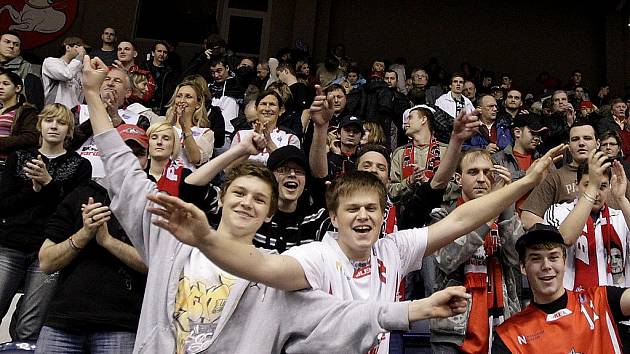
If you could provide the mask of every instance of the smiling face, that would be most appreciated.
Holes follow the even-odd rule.
[[[187,113],[191,113],[200,108],[197,95],[195,91],[192,86],[181,86],[177,92],[175,98],[175,104],[178,109],[183,109]]]
[[[225,192],[221,194],[221,205],[223,209],[221,220],[221,224],[223,224],[231,230],[238,230],[238,234],[252,235],[257,231],[264,222],[270,220],[271,216],[270,212],[271,208],[272,189],[270,185],[260,178],[255,176],[243,175],[233,180]]]
[[[381,153],[374,151],[370,151],[361,155],[357,162],[357,170],[371,173],[378,177],[384,185],[388,185],[389,181],[388,163],[385,157]]]
[[[118,60],[122,62],[123,64],[126,63],[133,62],[138,54],[133,45],[129,42],[123,41],[118,44],[117,53]]]
[[[270,125],[275,127],[278,117],[282,114],[277,97],[273,95],[268,95],[263,97],[257,105],[256,108],[258,119],[261,123]]]
[[[598,144],[595,136],[595,132],[593,127],[589,125],[584,125],[582,126],[577,126],[570,129],[569,150],[574,162],[580,163],[588,158],[588,154],[594,149],[598,148]]]
[[[559,298],[564,294],[563,279],[565,271],[565,258],[561,247],[555,247],[550,249],[538,248],[526,248],[525,255],[521,267],[522,274],[526,275],[533,293],[534,301],[539,304],[547,304]]]
[[[365,260],[369,258],[372,245],[377,241],[381,231],[381,227],[383,220],[383,211],[380,206],[377,191],[358,191],[339,197],[339,204],[336,212],[330,214],[332,224],[338,229],[338,242],[341,249],[348,258],[355,260]]]
[[[299,164],[293,161],[289,161],[276,169],[273,172],[279,187],[279,198],[282,203],[297,201],[302,194],[304,190],[306,180],[305,171]]]

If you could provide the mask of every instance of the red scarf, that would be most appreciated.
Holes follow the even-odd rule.
[[[476,272],[474,268],[479,267],[478,260],[471,259],[469,263],[471,269],[465,272],[465,286],[469,291],[472,296],[472,302],[465,339],[460,348],[461,351],[467,353],[475,353],[488,352],[489,335],[490,331],[489,320],[490,316],[498,317],[503,315],[504,302],[503,295],[503,288],[502,267],[498,257],[498,252],[500,244],[500,237],[497,224],[496,222],[491,225],[489,233],[485,236],[483,245],[486,257],[485,272],[482,271]],[[457,206],[464,203],[461,196],[457,202]]]
[[[425,168],[423,174],[429,179],[433,177],[440,164],[440,148],[439,143],[435,137],[432,134],[431,137],[427,154],[427,158]],[[412,142],[406,145],[403,155],[402,168],[402,177],[405,178],[412,176],[414,171],[415,157],[415,146]]]
[[[576,257],[575,260],[575,276],[574,289],[594,287],[599,285],[596,238],[595,235],[595,226],[592,218],[589,214],[586,224],[587,231],[581,234],[587,238],[587,250],[588,264]],[[609,206],[605,205],[601,212],[601,218],[605,219],[606,225],[602,221],[601,228],[603,242],[607,255],[611,254],[611,248],[616,248],[622,251],[622,243],[616,231],[610,221]],[[611,258],[610,255],[607,259],[606,273],[612,273]]]
[[[179,196],[179,186],[182,181],[182,175],[184,167],[176,161],[170,160],[165,168],[161,177],[157,182],[157,186],[158,190],[166,192],[172,196]]]

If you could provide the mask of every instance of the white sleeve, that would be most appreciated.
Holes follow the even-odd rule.
[[[326,291],[323,285],[327,283],[325,276],[326,261],[321,243],[317,242],[307,244],[293,247],[283,253],[283,254],[291,257],[297,260],[300,264],[304,272],[305,276],[311,287],[314,290],[320,289]]]
[[[291,133],[288,140],[288,144],[291,145],[293,145],[299,148],[301,148],[301,145],[299,140],[298,137],[292,134]]]
[[[399,251],[401,259],[401,267],[402,275],[405,275],[413,271],[421,269],[424,255],[425,254],[428,241],[428,228],[426,227],[398,231],[390,235],[393,239]]]
[[[568,213],[562,212],[566,209],[562,207],[558,204],[554,204],[549,207],[545,212],[543,216],[543,223],[549,225],[559,228],[560,225],[568,215]]]
[[[68,81],[73,79],[76,74],[82,70],[82,62],[76,59],[72,59],[68,65],[64,65],[61,61],[56,58],[46,58],[43,63],[42,68],[42,74],[54,80],[61,81]]]

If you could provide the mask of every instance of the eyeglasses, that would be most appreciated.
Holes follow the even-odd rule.
[[[283,167],[279,167],[273,172],[276,172],[282,175],[288,175],[292,173],[296,175],[297,176],[303,176],[305,175],[305,171],[303,169],[299,168]]]
[[[615,147],[619,145],[618,143],[614,142],[609,142],[607,143],[602,143],[601,146],[605,148],[610,147]]]

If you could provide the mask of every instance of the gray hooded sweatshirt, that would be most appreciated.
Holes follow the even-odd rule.
[[[222,312],[216,329],[204,353],[365,353],[374,345],[378,332],[409,329],[408,312],[408,303],[378,303],[340,300],[320,291],[285,292],[254,283],[239,279],[230,292],[227,302]],[[167,231],[151,224],[152,216],[146,209],[150,204],[145,195],[157,193],[156,184],[148,179],[137,159],[114,128],[93,137],[100,152],[109,181],[108,192],[111,199],[110,207],[149,269],[134,351],[134,353],[175,353],[176,333],[173,316],[178,282],[193,248],[180,242]]]

